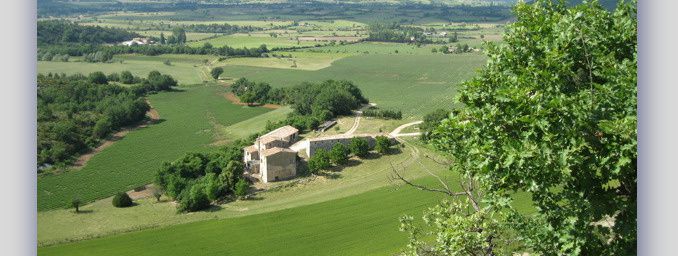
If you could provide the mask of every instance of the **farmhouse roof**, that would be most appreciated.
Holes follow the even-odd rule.
[[[290,149],[286,148],[275,147],[273,148],[264,150],[263,155],[263,156],[267,157],[273,155],[283,152],[290,153],[296,153],[296,152]]]
[[[261,136],[260,138],[271,137],[283,138],[294,134],[298,133],[298,129],[295,128],[289,125],[287,125],[276,129],[266,134]]]
[[[278,137],[270,136],[265,136],[267,137],[262,137],[260,140],[261,143],[265,145],[270,143],[271,142],[276,141],[280,141],[282,140]]]
[[[257,151],[257,148],[253,145],[247,147],[245,147],[244,150],[249,153],[252,153]]]

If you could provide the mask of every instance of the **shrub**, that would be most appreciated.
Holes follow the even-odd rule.
[[[189,190],[184,190],[180,196],[178,208],[178,212],[190,212],[202,210],[208,208],[210,205],[210,201],[207,194],[205,192],[203,185],[199,183],[195,183]]]
[[[159,202],[161,197],[162,197],[162,193],[159,189],[155,189],[153,192],[153,196],[155,197],[157,202]]]
[[[122,82],[124,84],[132,84],[135,82],[135,78],[134,77],[130,71],[122,71],[120,74],[120,82]]]
[[[369,145],[368,141],[362,138],[353,138],[350,143],[349,146],[350,153],[361,158],[366,156],[369,152]]]
[[[390,139],[384,136],[377,136],[376,138],[375,149],[378,153],[383,154],[388,154],[388,153],[390,149],[391,143]]]
[[[214,79],[218,79],[219,77],[223,72],[223,68],[221,67],[216,67],[212,69],[210,73],[211,73],[211,75]]]
[[[133,201],[132,200],[127,193],[123,192],[118,192],[113,198],[112,202],[113,206],[120,208],[124,207],[128,207],[133,205]]]
[[[309,171],[314,174],[317,174],[320,170],[327,169],[332,166],[331,165],[329,153],[326,150],[322,149],[318,149],[312,157],[310,158],[308,163]]]
[[[80,199],[79,198],[76,198],[72,199],[71,203],[71,207],[75,208],[76,213],[79,213],[79,207],[81,204],[82,203]]]
[[[97,72],[90,73],[88,77],[88,80],[93,83],[98,84],[106,84],[108,83],[108,79],[104,73],[100,71],[95,71]]]
[[[332,162],[337,165],[341,165],[345,164],[348,160],[349,154],[349,152],[345,145],[344,145],[340,143],[336,143],[332,148],[329,155]]]
[[[246,195],[247,195],[249,188],[249,184],[246,179],[239,179],[235,186],[235,195],[239,197],[243,197]]]

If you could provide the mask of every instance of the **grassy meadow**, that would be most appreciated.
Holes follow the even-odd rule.
[[[264,81],[269,83],[274,87],[292,86],[305,81],[320,81],[328,79],[343,79],[350,80],[357,84],[369,100],[384,108],[392,108],[401,110],[405,118],[417,118],[437,108],[451,108],[454,103],[453,98],[458,84],[473,76],[475,70],[482,67],[485,61],[485,57],[478,54],[440,55],[415,55],[395,54],[391,55],[370,54],[347,57],[334,61],[330,67],[314,71],[281,69],[248,66],[230,65],[224,66],[224,76],[236,78],[243,77],[256,81]]]
[[[187,152],[213,150],[209,145],[216,139],[215,125],[228,125],[240,122],[269,111],[263,108],[253,108],[234,105],[223,98],[223,86],[197,86],[199,87],[183,88],[179,91],[159,93],[148,97],[151,104],[160,114],[161,122],[131,132],[105,150],[95,155],[83,169],[68,171],[62,174],[42,176],[38,180],[38,211],[67,207],[75,196],[86,202],[107,197],[118,191],[125,191],[152,181],[155,173],[163,162],[174,160]]]
[[[421,215],[422,211],[440,200],[441,196],[404,187],[397,188],[388,187],[344,198],[306,206],[301,206],[273,212],[236,218],[203,221],[148,230],[48,247],[39,248],[38,255],[184,255],[198,252],[202,255],[299,255],[311,252],[316,255],[391,255],[402,249],[407,240],[406,234],[398,231],[398,217],[407,214]]]
[[[217,218],[230,218],[264,213],[301,206],[352,196],[382,187],[386,187],[398,184],[390,180],[392,164],[401,170],[404,175],[411,179],[427,176],[426,169],[439,174],[448,173],[446,166],[442,166],[421,155],[436,155],[432,151],[422,146],[418,141],[410,139],[405,148],[394,150],[393,154],[382,156],[374,156],[367,159],[353,158],[349,165],[341,168],[336,167],[320,176],[304,176],[298,179],[266,184],[257,184],[257,187],[268,189],[256,194],[255,200],[240,200],[220,205],[211,210],[186,214],[176,214],[175,204],[164,200],[158,204],[154,198],[136,200],[137,205],[130,208],[116,208],[112,206],[110,198],[96,201],[81,208],[87,214],[75,214],[72,209],[64,209],[41,212],[38,214],[39,244],[46,245],[102,236],[130,231]],[[450,179],[456,180],[456,176],[449,174]],[[240,122],[232,126],[242,127]],[[270,115],[273,111],[263,115]]]

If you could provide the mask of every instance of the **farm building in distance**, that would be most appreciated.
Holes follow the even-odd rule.
[[[120,44],[127,46],[139,45],[143,45],[154,44],[155,42],[147,38],[133,38],[132,40],[123,42]]]

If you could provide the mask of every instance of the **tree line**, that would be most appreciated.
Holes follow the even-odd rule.
[[[79,74],[68,76],[64,74],[39,74],[37,80],[37,116],[38,125],[37,134],[38,140],[37,147],[39,168],[51,165],[62,167],[73,163],[74,158],[78,155],[86,152],[95,146],[113,132],[125,126],[137,123],[145,118],[145,114],[151,108],[142,97],[147,93],[169,89],[177,83],[171,76],[161,74],[156,71],[150,72],[147,78],[139,78],[126,71],[118,75],[112,75],[107,76],[102,72],[94,72],[86,76]],[[128,88],[108,83],[116,80],[126,83],[137,82],[140,84]]]
[[[43,45],[62,44],[76,43],[81,44],[94,44],[117,43],[141,36],[139,34],[122,29],[116,28],[111,28],[96,26],[84,26],[65,20],[43,20],[37,22],[37,42],[39,46]]]
[[[421,28],[406,26],[402,26],[397,23],[381,24],[383,23],[377,23],[368,25],[368,37],[364,40],[369,41],[394,42],[403,43],[432,43],[433,41],[424,35],[425,30]]]
[[[270,125],[273,126],[290,125],[302,130],[309,130],[316,129],[320,123],[340,115],[349,115],[363,104],[368,103],[368,99],[364,97],[360,89],[350,81],[342,80],[328,80],[318,83],[305,82],[293,87],[277,88],[273,88],[267,83],[250,81],[245,78],[241,78],[231,85],[230,89],[242,102],[264,104],[262,103],[285,104],[291,105],[294,110],[284,121]]]
[[[48,53],[52,55],[85,56],[89,54],[96,54],[98,51],[108,55],[125,54],[141,54],[149,56],[154,56],[164,54],[182,54],[205,55],[211,55],[241,57],[262,57],[262,54],[270,52],[265,44],[255,48],[234,48],[227,46],[215,47],[207,43],[201,47],[192,47],[185,45],[178,44],[170,45],[136,45],[132,46],[116,45],[101,45],[79,44],[55,45],[43,46],[38,49],[38,57]]]

